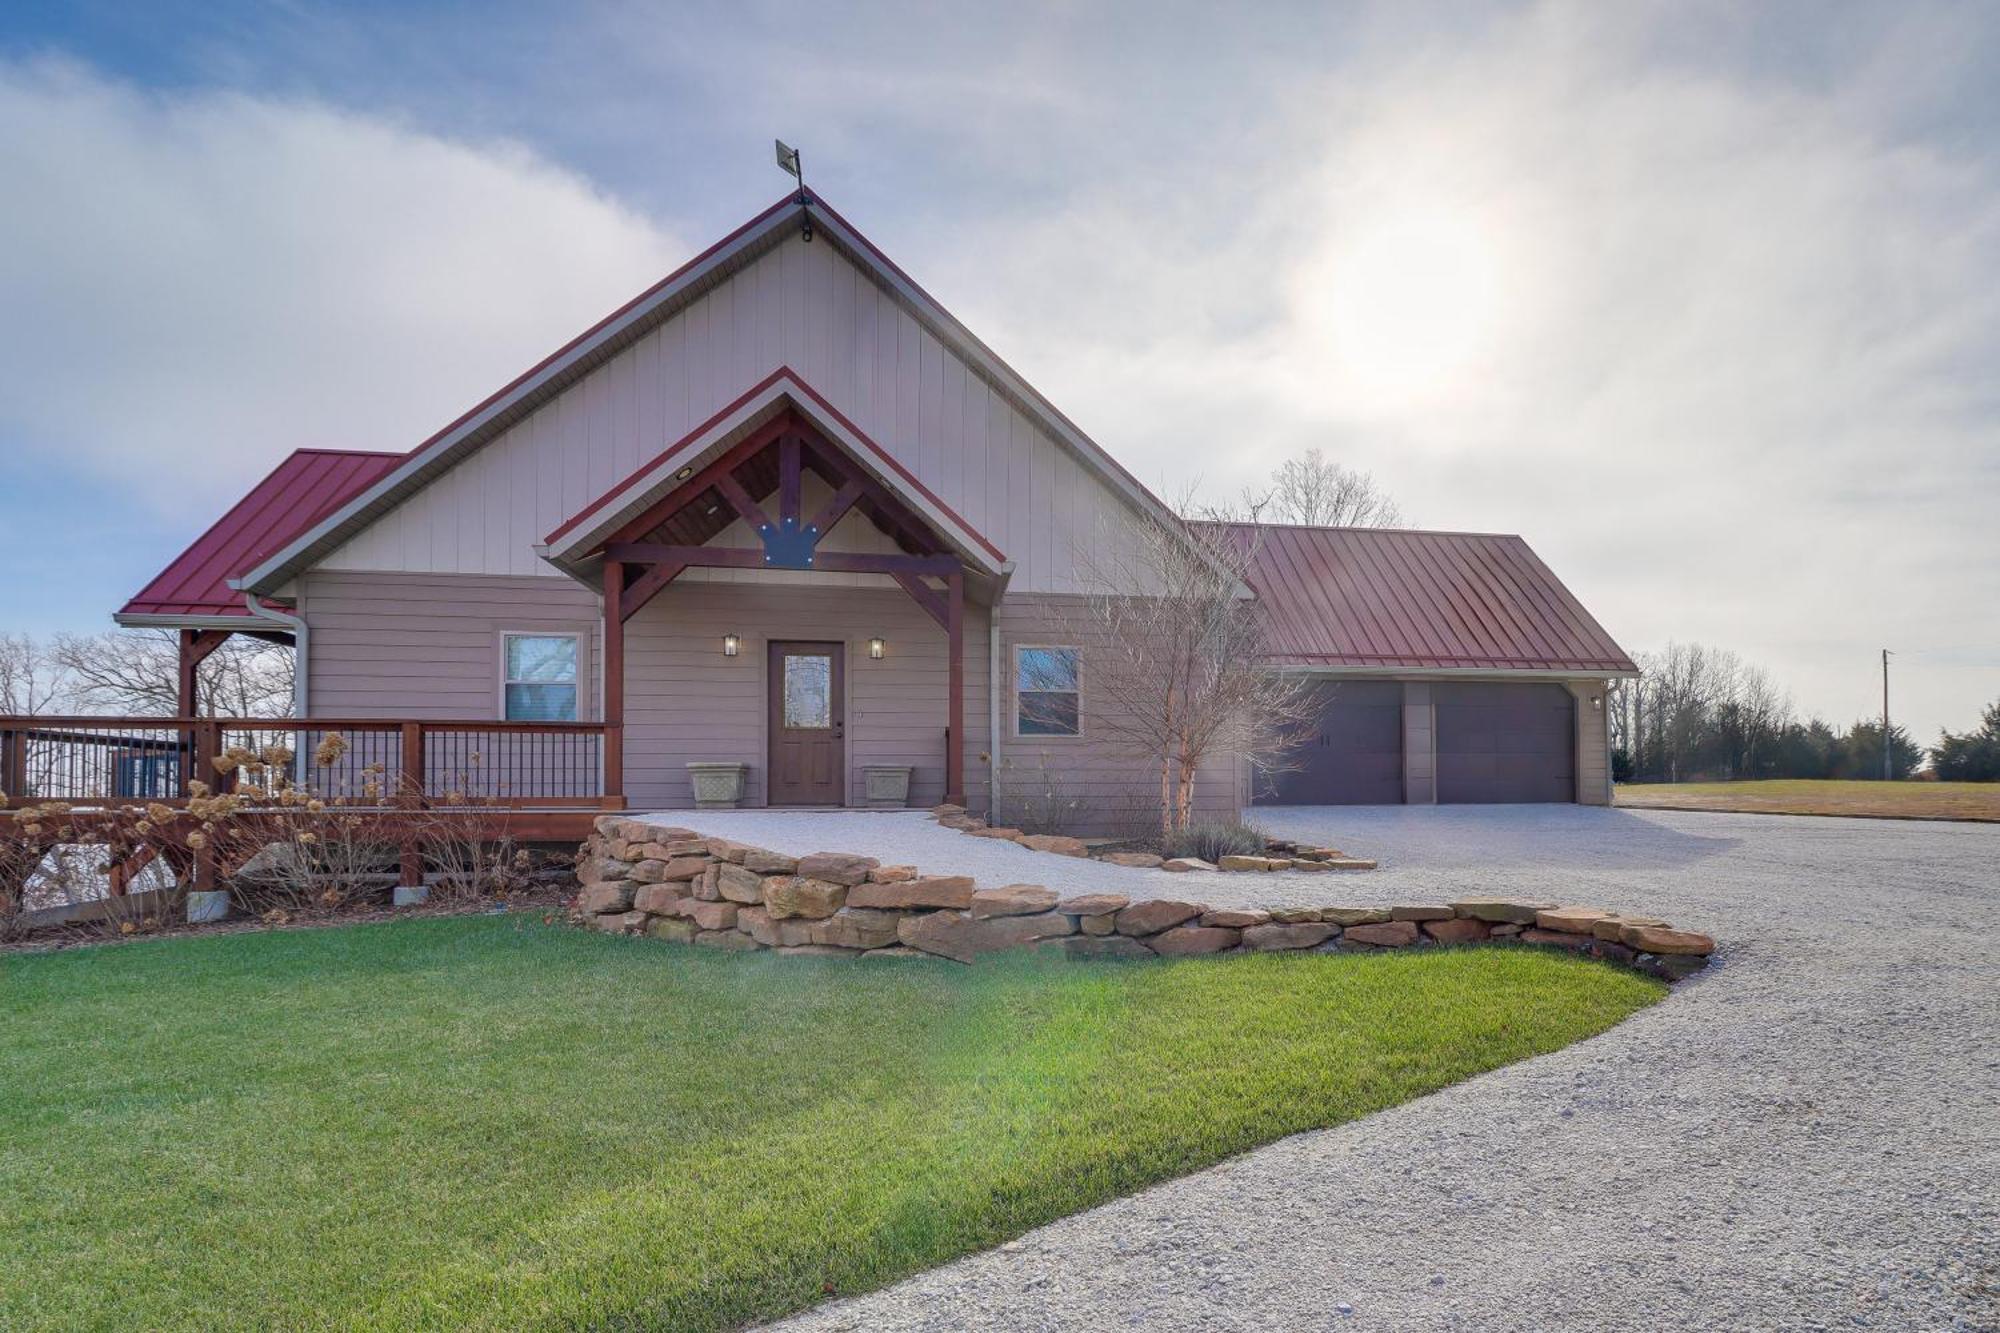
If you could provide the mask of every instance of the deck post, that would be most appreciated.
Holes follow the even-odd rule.
[[[28,796],[26,774],[27,741],[20,731],[11,729],[0,730],[0,806],[13,802],[25,802]]]
[[[621,560],[607,559],[603,568],[604,606],[602,625],[604,655],[602,717],[605,727],[602,749],[603,761],[602,793],[605,798],[622,798],[623,794],[624,622],[622,611],[625,585],[625,565]]]
[[[946,771],[944,801],[950,804],[964,804],[964,577],[962,569],[947,574],[948,705]]]

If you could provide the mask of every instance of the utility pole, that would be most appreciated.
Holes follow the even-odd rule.
[[[1889,665],[1890,651],[1885,648],[1881,652],[1882,674],[1882,778],[1886,781],[1892,780],[1893,775],[1889,707]]]

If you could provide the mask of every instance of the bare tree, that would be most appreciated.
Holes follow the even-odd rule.
[[[1319,527],[1397,527],[1405,521],[1398,505],[1378,485],[1372,475],[1327,459],[1316,446],[1284,462],[1273,473],[1268,487],[1246,488],[1235,502],[1193,504],[1182,511],[1190,517],[1221,522],[1266,522]]]
[[[1312,712],[1303,680],[1268,669],[1264,623],[1244,591],[1255,539],[1226,527],[1136,519],[1107,532],[1078,558],[1089,590],[1071,609],[1071,633],[1082,648],[1081,676],[1091,704],[1086,726],[1117,749],[1157,764],[1159,776],[1159,826],[1163,839],[1189,827],[1197,773],[1207,761],[1232,757],[1271,767],[1296,743]]]
[[[172,716],[178,705],[178,637],[173,630],[143,629],[84,636],[65,634],[56,636],[51,653],[70,678],[72,695],[81,711]],[[197,672],[197,713],[206,716],[243,717],[283,717],[293,710],[293,652],[289,647],[235,634],[203,662]]]
[[[0,634],[0,715],[31,716],[64,711],[70,706],[70,683],[64,668],[47,646],[24,634]]]

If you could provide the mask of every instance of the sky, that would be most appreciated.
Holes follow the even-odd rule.
[[[1699,640],[1767,667],[1805,713],[1843,724],[1880,710],[1879,650],[1893,649],[1893,711],[1921,740],[1972,727],[2000,687],[2000,88],[2000,5],[1804,3],[994,5],[75,3],[12,2],[0,19],[0,631],[92,630],[281,456],[302,445],[404,450],[783,192],[770,140],[799,144],[812,185],[1133,472],[1165,494],[1193,484],[1232,494],[1308,446],[1375,475],[1417,527],[1521,532],[1628,650]]]

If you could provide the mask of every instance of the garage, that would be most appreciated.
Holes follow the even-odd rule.
[[[1559,683],[1442,683],[1434,686],[1437,798],[1440,803],[1501,803],[1568,802],[1576,799],[1574,697]]]
[[[1404,801],[1403,760],[1402,685],[1391,681],[1352,681],[1339,683],[1327,682],[1313,687],[1318,720],[1304,743],[1287,757],[1288,768],[1275,774],[1268,792],[1259,794],[1260,803],[1288,805],[1351,804],[1400,804]]]

